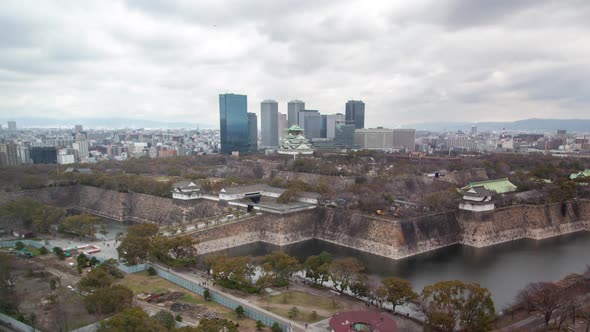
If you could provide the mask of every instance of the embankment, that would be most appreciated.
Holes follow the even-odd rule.
[[[590,231],[590,200],[575,200],[570,202],[546,205],[520,205],[498,209],[492,212],[474,213],[463,211],[442,213],[404,220],[394,221],[376,216],[356,213],[345,210],[319,207],[315,209],[286,215],[265,214],[203,230],[192,234],[198,241],[198,252],[205,253],[261,241],[281,246],[314,238],[363,251],[395,259],[401,258],[459,243],[479,247],[525,238],[540,239],[578,231]],[[151,222],[163,225],[182,222],[187,222],[221,213],[221,209],[216,202],[204,200],[181,202],[166,198],[134,193],[123,193],[86,186],[74,186],[17,192],[0,192],[0,204],[21,197],[29,197],[45,203],[67,208],[72,208],[121,221]]]

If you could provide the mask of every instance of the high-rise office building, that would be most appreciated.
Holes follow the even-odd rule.
[[[336,113],[338,114],[333,114],[327,115],[326,120],[326,138],[331,139],[335,137],[336,126],[338,125],[345,124],[345,118],[343,114],[341,113]]]
[[[290,127],[294,125],[299,125],[299,112],[305,109],[305,104],[303,101],[299,100],[293,100],[289,102],[288,103],[288,127]]]
[[[278,113],[278,132],[279,140],[282,140],[285,136],[286,138],[287,133],[286,131],[288,127],[287,126],[288,124],[287,119],[287,115],[282,113]]]
[[[393,142],[394,148],[399,149],[404,149],[409,152],[415,151],[415,129],[393,129]]]
[[[8,128],[6,129],[11,130],[15,130],[17,129],[16,122],[14,121],[8,121],[7,124]]]
[[[314,138],[319,138],[321,131],[321,117],[318,110],[302,110],[298,112],[298,126],[304,130],[305,137],[309,139]]]
[[[32,163],[30,156],[30,151],[28,146],[23,145],[19,145],[17,149],[18,157],[20,165],[21,164],[27,165]]]
[[[75,130],[76,132],[80,132],[83,131],[83,125],[79,124],[75,125]]]
[[[53,164],[57,163],[57,149],[54,147],[32,147],[30,150],[30,155],[32,160],[34,164]]]
[[[241,153],[245,153],[249,151],[249,137],[247,107],[247,96],[236,94],[219,94],[220,118],[220,135],[221,153],[226,154],[230,154],[234,151],[238,151]]]
[[[2,143],[0,146],[0,166],[16,166],[20,164],[18,157],[17,145],[13,143]]]
[[[346,124],[354,124],[356,129],[360,129],[364,128],[365,118],[365,104],[361,101],[350,100],[346,103],[345,110],[345,118]]]
[[[279,144],[279,122],[278,103],[273,100],[264,100],[261,104],[261,146],[266,147],[277,147]]]
[[[85,140],[81,140],[83,141],[77,141],[72,144],[73,151],[74,150],[75,150],[78,162],[81,162],[89,156],[89,142]]]
[[[375,150],[379,150],[388,151],[394,149],[393,142],[393,129],[376,128],[374,129],[355,129],[355,144],[359,146],[362,149]]]
[[[355,148],[356,146],[354,142],[355,128],[354,124],[341,124],[336,127],[335,135],[334,140],[334,146],[337,148],[346,149]]]
[[[254,152],[258,150],[258,138],[257,119],[257,115],[254,113],[249,113],[251,112],[247,113],[248,121],[248,139],[249,151]]]
[[[328,115],[321,115],[321,125],[320,138],[327,138],[327,121]]]

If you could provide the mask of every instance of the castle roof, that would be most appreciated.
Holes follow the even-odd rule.
[[[491,191],[498,194],[502,194],[510,192],[513,192],[517,190],[517,186],[511,183],[508,178],[497,179],[477,182],[471,182],[465,187],[461,188],[461,190],[466,192],[473,188],[478,187],[483,187],[487,190]]]

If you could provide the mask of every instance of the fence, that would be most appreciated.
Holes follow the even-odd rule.
[[[239,299],[234,299],[216,292],[210,289],[211,300],[229,309],[234,310],[241,305],[244,309],[245,315],[256,321],[259,320],[267,326],[271,326],[276,323],[280,326],[283,331],[288,331],[288,326],[284,323],[253,307],[245,303],[239,303]],[[156,271],[157,275],[181,287],[189,290],[202,296],[205,288],[201,286],[196,282],[190,280],[157,266],[153,266]],[[117,268],[126,273],[135,273],[144,271],[153,265],[147,264],[141,264],[129,266],[120,263]],[[38,248],[42,247],[43,243],[32,240],[20,240],[23,244],[32,246]],[[12,240],[10,241],[0,241],[0,247],[14,247],[19,240]],[[95,257],[101,262],[105,260]]]
[[[280,326],[283,331],[288,331],[287,325],[254,308],[218,293],[213,290],[209,289],[209,292],[211,296],[211,300],[219,304],[232,310],[235,310],[238,306],[242,306],[244,309],[245,315],[252,319],[257,321],[259,320],[267,326],[271,326],[276,323]],[[177,285],[200,295],[203,295],[205,288],[193,281],[188,280],[183,277],[167,271],[154,265],[157,275]]]
[[[8,316],[1,313],[0,314],[0,326],[5,326],[12,330],[24,332],[40,332],[39,330],[35,329],[32,327]]]

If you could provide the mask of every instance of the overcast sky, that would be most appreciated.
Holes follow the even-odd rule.
[[[327,1],[316,0],[152,1],[49,1],[3,0],[0,6],[0,118],[19,117],[77,118],[98,117],[137,118],[218,125],[218,94],[226,92],[248,94],[249,112],[260,112],[260,101],[268,98],[278,100],[280,112],[286,112],[286,102],[296,98],[304,100],[308,109],[316,109],[325,114],[343,112],[347,99],[362,99],[366,104],[366,125],[396,127],[402,124],[439,121],[502,121],[529,118],[590,118],[590,1],[497,0]]]

